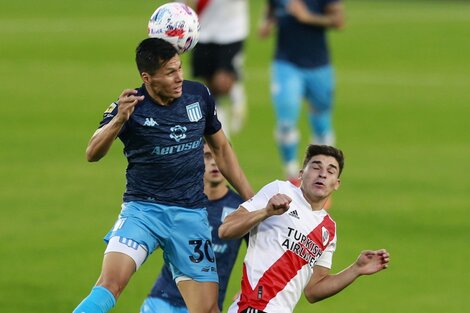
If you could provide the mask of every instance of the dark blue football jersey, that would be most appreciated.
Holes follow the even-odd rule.
[[[326,28],[318,26],[304,24],[297,21],[293,16],[288,14],[286,10],[287,0],[268,0],[270,5],[274,10],[278,25],[277,30],[277,36],[275,58],[279,60],[284,60],[305,68],[313,68],[329,64],[330,60],[326,35]],[[318,14],[324,14],[327,5],[340,0],[304,0],[309,10]]]
[[[214,101],[207,88],[202,84],[190,81],[184,81],[182,96],[168,105],[163,106],[153,101],[143,85],[137,89],[139,95],[144,95],[145,99],[135,107],[134,111],[120,132],[119,137],[124,145],[124,153],[128,161],[126,172],[126,188],[123,198],[124,202],[133,201],[146,201],[189,208],[200,208],[205,206],[207,199],[203,191],[204,160],[203,155],[203,136],[213,134],[220,130],[221,126],[216,114]],[[111,121],[118,111],[117,102],[113,102],[105,113],[99,127],[103,126]]]
[[[212,237],[212,246],[216,257],[217,265],[217,270],[219,277],[219,297],[218,301],[219,307],[222,310],[223,303],[225,296],[230,275],[235,262],[242,239],[232,240],[221,240],[218,236],[218,229],[226,216],[236,210],[243,200],[238,194],[231,190],[227,194],[220,199],[208,202],[207,208],[209,223],[211,227]],[[154,285],[148,297],[157,297],[165,300],[174,306],[185,307],[185,304],[174,281],[170,270],[168,266],[164,265],[161,272]]]

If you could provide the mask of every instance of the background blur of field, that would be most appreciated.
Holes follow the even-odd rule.
[[[301,301],[295,312],[469,312],[468,293],[470,286],[468,267],[470,235],[470,165],[470,5],[462,1],[346,1],[348,28],[331,36],[338,81],[335,121],[339,146],[346,152],[346,164],[342,188],[336,195],[331,213],[339,225],[339,241],[333,271],[337,271],[353,261],[361,249],[386,247],[393,254],[390,269],[376,276],[363,278],[338,296],[314,305]],[[134,63],[134,48],[145,35],[147,19],[160,1],[88,0],[71,2],[54,0],[32,1],[3,1],[0,5],[0,181],[0,313],[70,312],[89,291],[99,274],[104,245],[101,239],[118,214],[124,183],[125,161],[118,142],[107,157],[96,165],[85,162],[84,149],[105,108],[126,88],[138,86],[140,82]],[[252,34],[247,44],[246,81],[250,108],[248,125],[232,142],[255,189],[271,180],[283,177],[273,138],[273,114],[269,98],[269,65],[273,40],[261,41],[254,36],[262,0],[251,0]],[[134,277],[113,312],[136,313],[160,268],[161,253],[157,251]],[[240,267],[235,269],[228,295],[238,290]],[[306,120],[302,119],[303,145],[308,143]]]

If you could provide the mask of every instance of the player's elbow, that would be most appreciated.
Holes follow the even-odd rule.
[[[304,295],[308,302],[311,304],[318,302],[322,300],[322,298],[318,297],[311,293],[309,293],[306,289],[304,292]]]
[[[90,147],[89,146],[86,150],[86,158],[88,162],[96,162],[100,160],[103,156],[98,154]]]
[[[226,225],[222,224],[219,228],[218,230],[218,234],[219,238],[223,239],[224,240],[230,239],[229,236]]]
[[[310,297],[306,296],[307,301],[311,304],[313,304],[319,301],[321,301],[314,297]]]
[[[345,24],[344,21],[341,21],[336,25],[336,29],[339,30],[343,30],[345,28]]]
[[[218,232],[218,236],[223,240],[227,240],[236,239],[239,237],[231,231],[230,226],[229,228],[227,224],[223,224],[219,227]]]

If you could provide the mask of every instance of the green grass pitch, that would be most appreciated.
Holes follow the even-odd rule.
[[[334,260],[333,273],[350,264],[362,249],[386,247],[391,253],[391,268],[373,277],[364,277],[337,296],[312,306],[302,299],[294,312],[396,312],[457,313],[470,311],[468,300],[470,281],[468,274],[470,214],[470,4],[465,1],[345,1],[348,27],[342,32],[331,32],[330,36],[338,82],[334,118],[338,141],[347,158],[341,188],[335,196],[331,212],[338,225],[338,248]],[[0,80],[1,107],[0,128],[0,207],[0,313],[70,312],[89,291],[99,275],[104,244],[101,239],[117,217],[124,185],[125,162],[120,143],[115,144],[107,157],[96,164],[87,164],[83,151],[104,110],[125,89],[141,84],[133,61],[135,45],[146,36],[146,20],[161,1],[88,0],[71,2],[55,0],[26,1],[3,1],[0,5]],[[269,96],[269,64],[272,56],[273,40],[260,41],[255,34],[263,0],[251,0],[250,4],[252,25],[246,49],[246,82],[249,104],[249,120],[243,132],[233,138],[233,145],[250,180],[256,189],[274,179],[283,178],[279,159],[273,137],[273,113]],[[158,250],[131,281],[112,313],[136,313],[160,269],[162,255]],[[230,283],[229,296],[238,290],[241,262],[240,258]],[[303,146],[309,142],[306,118],[301,121]]]

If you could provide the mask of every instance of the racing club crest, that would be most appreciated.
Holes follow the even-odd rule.
[[[192,104],[186,106],[186,109],[188,117],[191,122],[195,122],[199,121],[202,117],[202,114],[199,102],[196,102]]]

